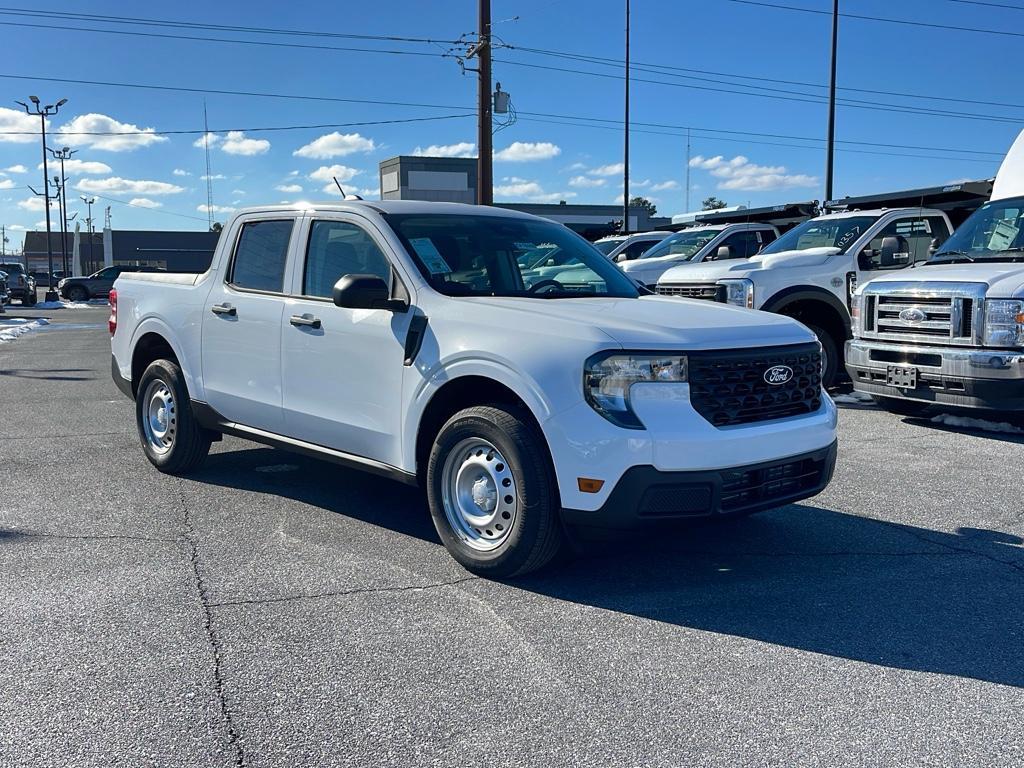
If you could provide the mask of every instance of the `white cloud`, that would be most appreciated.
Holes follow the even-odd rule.
[[[466,158],[475,157],[477,153],[476,148],[476,144],[472,142],[459,142],[454,144],[444,145],[430,145],[425,148],[418,146],[411,152],[415,156],[423,156],[456,158]]]
[[[82,179],[75,188],[81,191],[94,193],[117,194],[152,195],[161,195],[176,194],[184,191],[184,188],[170,183],[150,180],[130,180],[115,176],[104,179]]]
[[[227,178],[224,174],[218,174],[206,175],[204,174],[199,177],[201,181],[216,180],[223,180]]]
[[[624,163],[615,163],[593,168],[587,171],[588,174],[594,176],[612,176],[624,174]]]
[[[551,159],[561,154],[561,148],[551,142],[514,142],[507,147],[494,153],[494,160],[512,162],[524,162]]]
[[[25,231],[27,228],[22,225],[15,224],[7,226],[7,230],[12,231]]]
[[[175,168],[172,172],[175,176],[185,177],[186,176],[190,176],[191,174],[190,172],[184,169],[179,168]]]
[[[231,194],[238,195],[245,195],[248,193],[244,190],[238,189],[233,189]]]
[[[716,187],[721,190],[754,191],[765,191],[799,187],[814,187],[820,182],[816,177],[804,174],[789,174],[785,166],[763,166],[752,163],[745,156],[739,155],[727,160],[721,155],[709,158],[698,155],[690,160],[690,166],[709,171],[711,175],[721,180]]]
[[[83,174],[107,174],[112,172],[111,167],[104,163],[95,161],[84,161],[72,158],[64,161],[64,171],[67,176]],[[51,169],[60,167],[58,162],[50,161],[49,166]],[[41,162],[36,168],[42,170]]]
[[[630,184],[631,189],[634,188],[644,188],[649,187],[652,183],[650,179],[646,179],[639,181],[631,181]]]
[[[200,148],[205,148],[208,142],[211,147],[213,147],[222,140],[221,136],[213,132],[209,132],[193,141],[193,147]]]
[[[45,210],[43,198],[38,196],[34,196],[22,200],[17,203],[18,207],[28,211],[41,212]]]
[[[295,177],[299,175],[301,173],[297,170],[293,170],[288,173],[288,177]]]
[[[207,206],[206,204],[201,204],[197,206],[196,210],[201,213],[230,213],[235,211],[236,209],[232,207],[215,205],[211,206]]]
[[[145,208],[157,208],[162,207],[163,203],[146,198],[138,197],[140,198],[134,198],[129,201],[129,205]]]
[[[25,165],[19,164],[3,169],[7,172],[12,173],[26,173],[27,169]]]
[[[0,190],[12,189],[17,186],[13,179],[0,179]]]
[[[658,191],[675,190],[680,189],[681,185],[677,182],[673,180],[668,180],[663,182],[657,183],[651,187],[652,191]]]
[[[506,177],[501,180],[506,183],[494,186],[494,195],[513,200],[525,200],[531,202],[555,202],[576,197],[576,192],[546,192],[538,182],[515,177]]]
[[[0,142],[15,143],[38,143],[40,139],[40,123],[38,117],[26,114],[23,110],[0,107]],[[12,172],[25,172],[8,169]],[[25,166],[13,166],[23,168]]]
[[[64,143],[73,146],[88,146],[93,149],[114,152],[129,151],[168,141],[167,137],[155,135],[155,128],[139,128],[136,124],[123,123],[106,115],[94,113],[77,116],[58,129]]]
[[[283,184],[275,186],[275,190],[283,192],[288,193],[299,193],[303,191],[303,187],[298,184]]]
[[[580,188],[588,188],[601,187],[606,184],[606,180],[603,178],[592,178],[582,175],[578,175],[569,179],[568,184],[573,187]]]
[[[327,159],[345,156],[360,152],[372,152],[378,147],[373,140],[362,136],[358,133],[348,134],[342,134],[338,132],[333,132],[322,136],[294,151],[293,155],[301,157],[316,159]]]
[[[270,149],[271,144],[269,140],[263,139],[255,139],[247,138],[244,132],[240,131],[229,131],[220,146],[221,150],[228,154],[246,156],[250,156],[264,154]]]
[[[38,230],[45,230],[47,223],[45,219],[35,222],[34,228]],[[50,225],[52,231],[54,229],[54,225],[51,219]]]
[[[332,184],[335,177],[341,182],[348,181],[363,172],[360,170],[339,164],[328,166],[322,166],[309,174],[308,179],[315,181],[329,182]]]
[[[571,171],[575,171],[582,170],[586,168],[585,164],[581,162],[574,162],[569,166],[567,170]]]

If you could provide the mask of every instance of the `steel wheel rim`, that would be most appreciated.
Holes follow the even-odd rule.
[[[449,451],[444,462],[441,481],[442,504],[450,528],[461,541],[472,549],[487,552],[496,550],[506,542],[515,523],[518,503],[518,490],[508,462],[493,444],[482,438],[474,437],[462,440]]]
[[[173,447],[176,434],[177,420],[176,405],[173,393],[169,386],[161,379],[155,379],[147,387],[142,400],[143,413],[142,422],[145,439],[151,450],[157,454],[166,454]]]

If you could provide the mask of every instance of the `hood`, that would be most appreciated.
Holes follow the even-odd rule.
[[[749,259],[739,259],[714,262],[710,264],[685,264],[674,267],[664,274],[660,282],[667,283],[680,282],[712,282],[726,278],[742,278],[755,271],[773,268],[800,268],[822,264],[841,250],[835,247],[820,247],[810,249],[785,251],[771,254],[759,254]]]
[[[795,344],[813,341],[815,336],[798,322],[786,317],[708,301],[658,296],[643,296],[637,299],[596,297],[544,300],[520,298],[480,298],[464,299],[481,305],[475,316],[479,321],[491,310],[497,313],[493,320],[506,328],[516,328],[519,334],[536,327],[548,332],[556,328],[561,335],[591,337],[596,329],[628,349],[669,349],[686,350],[751,347]]]
[[[620,268],[625,272],[642,271],[646,268],[653,267],[662,267],[673,262],[683,262],[687,258],[676,253],[664,256],[655,258],[637,259],[619,264]]]
[[[841,248],[833,247],[817,247],[800,250],[783,251],[776,253],[756,255],[749,260],[754,268],[797,267],[815,266],[822,264],[831,257],[841,252]]]
[[[896,270],[892,274],[872,279],[871,283],[920,281],[980,283],[987,286],[987,294],[996,298],[1015,298],[1024,296],[1024,263],[1002,262],[975,262],[975,263],[923,266],[907,270]]]

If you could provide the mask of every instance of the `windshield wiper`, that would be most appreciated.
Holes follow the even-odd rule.
[[[933,255],[932,259],[929,259],[927,263],[950,262],[956,262],[962,259],[972,263],[976,261],[975,257],[970,256],[967,252],[958,250],[952,250],[950,251],[943,251]],[[959,258],[945,259],[939,257],[944,257],[946,256],[960,257]]]

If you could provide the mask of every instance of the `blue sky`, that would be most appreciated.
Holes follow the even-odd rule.
[[[375,198],[379,160],[437,146],[450,154],[472,153],[476,135],[474,75],[461,73],[456,59],[442,56],[452,45],[163,27],[16,14],[0,12],[5,54],[0,75],[0,219],[16,247],[23,228],[36,229],[44,214],[26,185],[41,189],[39,134],[37,117],[28,122],[14,101],[36,93],[46,103],[68,99],[49,131],[192,131],[111,137],[67,134],[49,142],[78,149],[69,183],[69,212],[80,211],[79,194],[97,195],[96,219],[109,204],[115,228],[203,229],[206,225],[205,153],[193,144],[202,137],[204,93],[38,80],[48,78],[205,89],[208,108],[216,220],[247,204],[332,197],[330,177],[337,174],[348,189]],[[631,164],[631,194],[646,195],[667,215],[685,210],[686,138],[682,126],[692,127],[691,208],[711,193],[733,204],[761,205],[822,198],[826,106],[820,102],[828,72],[829,16],[724,0],[633,0],[633,121]],[[1024,22],[1021,0],[975,3],[958,0],[842,0],[843,13],[948,25],[949,30],[845,17],[841,22],[839,85],[841,98],[856,102],[838,109],[837,136],[842,147],[836,158],[836,197],[989,177],[1024,121],[1024,95],[999,63],[1018,59]],[[621,199],[622,111],[623,0],[493,0],[494,33],[509,46],[495,51],[494,77],[512,96],[519,120],[495,135],[495,199],[608,203]],[[161,7],[137,3],[44,1],[31,12],[69,12],[193,23],[455,40],[476,29],[475,0],[394,0],[378,3],[334,3],[293,0],[289,3],[183,2]],[[408,51],[404,54],[227,43],[76,31],[83,28],[329,47]],[[828,0],[765,0],[765,4],[828,11]],[[308,99],[243,96],[239,91],[313,97]],[[343,126],[265,131],[256,128],[317,125]],[[907,93],[962,101],[913,98]],[[968,27],[1004,33],[965,32]]]

